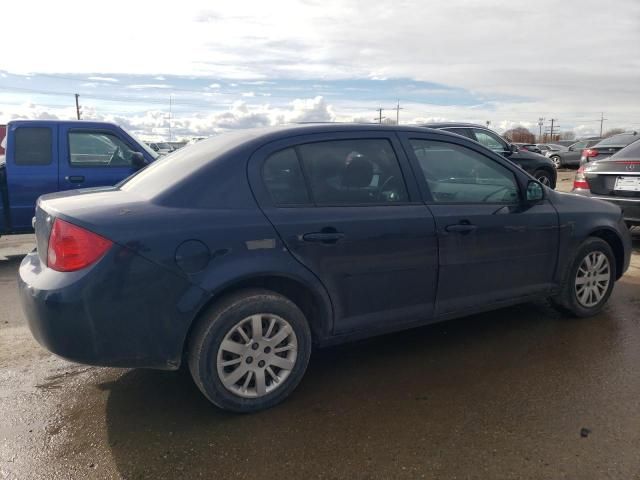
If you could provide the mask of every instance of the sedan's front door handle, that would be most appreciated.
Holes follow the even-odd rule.
[[[303,240],[307,242],[317,242],[331,244],[335,243],[343,238],[345,234],[338,232],[313,232],[302,235]]]
[[[85,177],[83,176],[66,176],[65,179],[66,180],[71,183],[81,183],[85,181]]]
[[[461,233],[465,234],[473,231],[477,229],[477,225],[467,224],[452,224],[454,225],[449,225],[444,228],[448,232],[454,232]]]

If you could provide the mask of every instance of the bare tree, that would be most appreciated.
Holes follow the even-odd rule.
[[[613,128],[604,133],[603,138],[607,138],[617,134],[624,133],[625,130],[620,128]]]
[[[535,135],[525,127],[519,126],[506,131],[503,136],[512,142],[519,143],[535,143]]]
[[[564,131],[566,132],[561,132],[559,135],[559,140],[574,140],[575,138],[575,133],[572,131]]]

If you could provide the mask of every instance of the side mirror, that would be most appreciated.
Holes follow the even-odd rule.
[[[527,185],[526,195],[526,199],[527,203],[536,203],[544,199],[544,190],[541,184],[534,180],[530,180]]]
[[[568,149],[568,151],[574,151],[574,147],[573,146],[569,146]]]
[[[138,152],[133,152],[131,158],[132,165],[135,169],[139,169],[143,168],[147,166],[147,162],[144,157],[142,153]]]

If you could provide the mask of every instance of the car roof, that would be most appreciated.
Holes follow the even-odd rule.
[[[487,129],[487,127],[483,125],[471,123],[461,122],[428,122],[430,123],[420,124],[420,126],[437,129],[452,127],[473,128],[480,128]]]

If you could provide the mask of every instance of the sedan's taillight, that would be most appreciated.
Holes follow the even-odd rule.
[[[113,244],[110,240],[66,221],[56,218],[50,234],[47,256],[47,263],[49,268],[63,272],[69,272],[79,270],[93,264],[106,253]]]
[[[576,175],[574,179],[573,186],[574,189],[590,189],[589,183],[588,182],[584,173],[584,166],[580,166],[576,173]]]
[[[597,149],[588,148],[583,150],[582,155],[583,158],[590,158],[598,156],[599,153]]]

